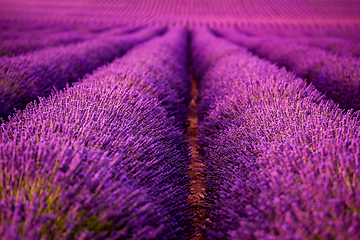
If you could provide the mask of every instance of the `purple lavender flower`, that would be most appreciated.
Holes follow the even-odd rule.
[[[187,213],[188,177],[189,151],[184,140],[183,130],[177,122],[176,118],[169,116],[171,103],[176,107],[177,102],[167,103],[165,108],[159,98],[160,94],[166,95],[166,91],[172,87],[181,92],[188,86],[188,82],[171,82],[187,59],[179,55],[183,61],[173,63],[170,58],[176,57],[172,53],[187,52],[186,30],[182,29],[174,29],[165,35],[141,45],[130,51],[114,64],[102,68],[92,75],[46,98],[39,98],[39,102],[30,103],[25,109],[14,114],[9,121],[1,125],[0,136],[0,151],[6,163],[1,171],[2,181],[1,194],[6,193],[6,206],[15,205],[8,214],[1,216],[4,228],[0,230],[4,235],[35,238],[69,238],[120,239],[124,238],[145,239],[182,239],[191,235],[191,222]],[[134,75],[117,74],[130,72],[130,68],[116,68],[136,59],[144,64]],[[168,70],[166,77],[147,60],[149,55],[154,56],[153,61],[168,62],[162,68]],[[146,88],[141,84],[146,72],[153,69],[154,82]],[[25,200],[17,201],[18,192],[22,193],[25,199],[34,191],[38,194],[22,205]],[[6,192],[7,186],[15,186],[19,190]],[[23,176],[30,180],[23,186]],[[26,234],[27,229],[32,229],[31,236]],[[14,172],[14,178],[12,169],[21,169]]]
[[[67,83],[76,81],[85,74],[108,62],[121,55],[133,46],[150,38],[164,31],[164,28],[143,29],[137,33],[121,36],[99,36],[99,38],[81,43],[46,49],[25,55],[9,58],[0,58],[0,116],[6,116],[13,112],[14,108],[22,109],[28,102],[40,97],[49,95],[53,87],[60,89],[64,88]]]
[[[243,45],[261,57],[263,57],[281,66],[285,66],[289,70],[294,72],[300,77],[305,78],[315,86],[320,91],[334,101],[339,103],[341,108],[349,109],[352,108],[356,110],[360,109],[360,77],[359,73],[360,63],[357,58],[350,56],[339,56],[317,48],[304,45],[292,40],[273,37],[249,37],[230,29],[224,30],[217,29],[215,32],[227,38],[236,43]]]
[[[358,200],[360,179],[358,168],[360,130],[359,113],[344,112],[332,102],[326,99],[311,85],[289,73],[247,52],[243,49],[216,37],[205,30],[195,29],[193,33],[192,49],[195,71],[199,70],[200,92],[199,110],[201,114],[199,141],[201,159],[207,167],[206,174],[206,198],[211,210],[207,233],[208,239],[314,239],[318,238],[335,239],[357,239],[360,219],[357,213],[360,205]],[[219,46],[216,50],[210,46]]]

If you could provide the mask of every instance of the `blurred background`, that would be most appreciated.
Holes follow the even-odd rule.
[[[137,0],[103,0],[99,1],[91,0],[0,0],[0,21],[46,22],[86,23],[111,25],[116,24],[156,24],[196,26],[208,25],[213,26],[250,26],[289,27],[302,26],[306,27],[333,26],[344,26],[348,27],[359,26],[360,22],[360,1],[350,0],[237,0]]]

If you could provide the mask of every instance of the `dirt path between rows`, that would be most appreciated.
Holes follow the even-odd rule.
[[[189,182],[190,188],[190,194],[188,199],[188,203],[192,203],[189,212],[194,215],[193,222],[194,220],[196,231],[196,235],[190,239],[192,240],[204,240],[201,234],[201,230],[198,225],[200,225],[203,229],[205,226],[204,221],[208,216],[207,212],[203,206],[205,203],[204,197],[205,191],[205,182],[204,178],[200,172],[204,168],[204,164],[200,163],[198,160],[198,147],[196,143],[198,131],[198,120],[196,112],[196,103],[198,96],[197,83],[195,79],[191,75],[191,83],[192,87],[191,92],[192,99],[189,105],[189,110],[188,119],[190,123],[187,129],[187,133],[190,139],[189,146],[191,150],[191,154],[192,160],[189,165],[188,176],[191,178]]]

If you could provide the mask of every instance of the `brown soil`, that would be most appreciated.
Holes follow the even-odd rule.
[[[190,188],[190,194],[188,198],[188,203],[192,204],[189,210],[190,213],[194,215],[193,220],[195,224],[194,228],[196,229],[196,235],[191,238],[191,240],[203,240],[201,233],[201,229],[197,226],[200,225],[203,229],[205,226],[204,221],[208,216],[207,212],[203,206],[205,203],[204,197],[205,191],[205,181],[203,175],[199,172],[204,168],[204,164],[200,163],[197,158],[198,154],[197,148],[198,148],[196,141],[198,132],[198,120],[196,112],[196,103],[198,95],[197,84],[195,79],[191,75],[191,80],[192,88],[191,93],[192,99],[189,105],[189,110],[188,119],[190,123],[189,127],[187,129],[187,133],[190,139],[189,146],[191,150],[192,161],[189,165],[188,176],[191,178],[189,182]]]

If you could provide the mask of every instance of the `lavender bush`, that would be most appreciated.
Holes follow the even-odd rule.
[[[104,68],[105,71],[100,70],[93,74],[92,78],[100,79],[105,75],[110,73],[120,79],[127,77],[131,79],[131,84],[141,89],[145,89],[160,101],[167,111],[169,117],[175,117],[175,122],[183,126],[187,123],[187,110],[189,101],[190,83],[188,69],[188,52],[187,48],[188,34],[185,28],[173,28],[162,38],[155,38],[149,41],[152,43],[145,43],[133,50],[131,55],[127,57],[125,61],[121,58],[116,60]]]
[[[68,31],[77,30],[81,30],[73,25],[65,24],[60,24],[38,23],[32,23],[28,24],[22,23],[23,24],[15,23],[7,23],[0,20],[0,40],[8,40],[12,39],[15,40],[21,38],[36,38],[47,34],[51,34]]]
[[[333,100],[340,103],[340,107],[348,109],[352,108],[356,110],[360,109],[360,77],[359,73],[360,63],[358,59],[354,57],[344,56],[338,56],[317,48],[311,47],[287,40],[282,40],[279,38],[248,37],[230,29],[224,30],[217,29],[215,32],[233,41],[246,47],[260,56],[270,60],[281,66],[285,66],[289,70],[293,71],[300,77],[305,78],[315,86],[320,91],[324,93]]]
[[[307,37],[301,36],[303,37],[299,37],[288,39],[291,41],[300,44],[308,46],[322,49],[336,54],[337,55],[346,57],[350,57],[352,56],[357,58],[360,57],[360,44],[356,43],[343,39],[339,38],[323,37]]]
[[[307,38],[315,40],[318,39],[330,40],[340,41],[346,42],[357,43],[360,38],[359,32],[358,32],[356,27],[346,28],[325,26],[320,28],[316,28],[313,26],[308,27],[299,25],[292,27],[286,27],[282,25],[277,25],[279,26],[274,28],[268,27],[250,27],[252,26],[244,27],[237,27],[238,31],[245,34],[249,36],[257,36],[268,37],[272,35],[277,36],[284,38],[291,38],[295,39],[300,38]]]
[[[120,156],[108,157],[106,153],[90,151],[78,142],[59,143],[55,137],[49,141],[43,140],[35,142],[29,139],[0,144],[1,170],[1,180],[0,189],[1,207],[0,216],[1,220],[0,233],[3,239],[142,239],[156,239],[161,233],[161,209],[152,202],[146,191],[127,176],[123,160]]]
[[[193,34],[192,50],[194,63],[200,62],[199,69],[204,69],[204,64],[209,66],[200,78],[200,95],[199,110],[204,112],[200,127],[199,143],[201,159],[207,165],[206,176],[206,198],[211,207],[211,211],[207,234],[209,239],[358,239],[360,219],[358,213],[360,208],[359,195],[360,176],[358,159],[360,155],[359,113],[343,112],[332,102],[327,100],[310,84],[275,66],[252,55],[239,47],[236,52],[233,44],[224,44],[224,40],[219,39],[204,30],[195,30]],[[232,50],[232,55],[221,55],[221,51],[226,52]],[[210,46],[219,46],[216,50]],[[198,68],[196,63],[193,68]]]
[[[63,45],[80,42],[94,38],[98,37],[97,35],[103,36],[110,35],[120,35],[126,33],[130,33],[134,32],[140,28],[138,27],[124,27],[122,28],[116,28],[106,31],[100,33],[96,33],[80,31],[68,31],[56,33],[51,33],[44,36],[43,32],[41,35],[29,37],[23,36],[18,39],[11,39],[0,41],[0,56],[4,56],[11,57],[17,55],[26,53],[31,51],[40,50],[45,48],[54,47],[59,45]]]
[[[8,40],[4,40],[0,42],[0,56],[4,56],[11,57],[17,55],[26,53],[32,51],[39,50],[43,49],[47,47],[54,47],[58,45],[63,45],[80,42],[88,39],[94,36],[91,34],[87,34],[75,32],[60,32],[62,33],[51,34],[46,36],[42,36],[37,39],[21,38],[14,40],[12,39]]]
[[[76,44],[46,49],[37,52],[10,58],[0,58],[0,116],[6,116],[12,113],[14,108],[22,109],[28,102],[33,100],[40,96],[47,96],[53,87],[60,89],[64,88],[67,83],[76,81],[85,74],[123,54],[127,50],[135,45],[163,32],[165,28],[149,28],[136,33],[118,37],[114,36],[106,36]]]
[[[238,31],[249,36],[258,37],[266,37],[275,38],[280,37],[282,41],[287,41],[295,42],[299,44],[313,47],[318,48],[343,56],[349,56],[360,57],[360,45],[355,41],[351,41],[351,38],[347,38],[346,33],[342,32],[335,36],[324,35],[314,36],[313,35],[298,29],[292,29],[288,30],[280,29],[271,30],[267,29],[238,29]]]
[[[175,118],[169,118],[168,113],[157,99],[157,93],[164,93],[162,83],[157,86],[155,81],[149,88],[141,88],[134,76],[116,75],[114,71],[130,72],[130,69],[117,69],[114,64],[104,68],[71,87],[56,93],[46,99],[40,98],[38,103],[31,103],[24,110],[17,113],[2,125],[0,143],[5,162],[19,167],[18,176],[10,183],[6,177],[2,180],[4,193],[8,185],[17,185],[18,190],[7,192],[9,197],[1,199],[7,204],[14,204],[18,191],[28,195],[36,187],[31,184],[40,182],[39,194],[32,201],[18,200],[29,209],[39,200],[45,207],[32,210],[33,217],[24,224],[27,218],[20,218],[14,222],[12,216],[20,214],[17,209],[1,218],[8,227],[2,230],[7,234],[18,234],[23,237],[28,237],[25,230],[31,228],[34,238],[47,237],[64,238],[71,237],[103,239],[105,237],[111,239],[127,238],[140,239],[181,239],[189,235],[191,221],[185,212],[188,188],[187,167],[189,160],[188,152],[181,129],[175,125]],[[181,29],[172,31],[163,37],[149,42],[128,53],[120,61],[126,62],[136,58],[144,63],[135,77],[142,76],[141,72],[153,69],[152,63],[145,64],[147,57],[159,47],[164,50],[159,58],[166,62],[179,47],[186,51],[186,41],[174,37],[186,38],[186,32]],[[153,77],[164,83],[175,78],[179,66],[168,64],[168,79],[162,77],[163,72],[154,73]],[[24,174],[31,176],[33,180],[23,186],[22,181]],[[11,174],[12,165],[2,169],[2,175]],[[38,173],[34,175],[27,166],[31,163]],[[49,176],[54,176],[54,181],[43,183]],[[63,173],[67,175],[59,180],[56,176]],[[27,158],[22,158],[28,154],[32,154]],[[73,198],[66,201],[59,200]],[[134,188],[133,193],[127,196]],[[175,75],[170,77],[172,71]],[[44,188],[49,190],[40,191]]]

